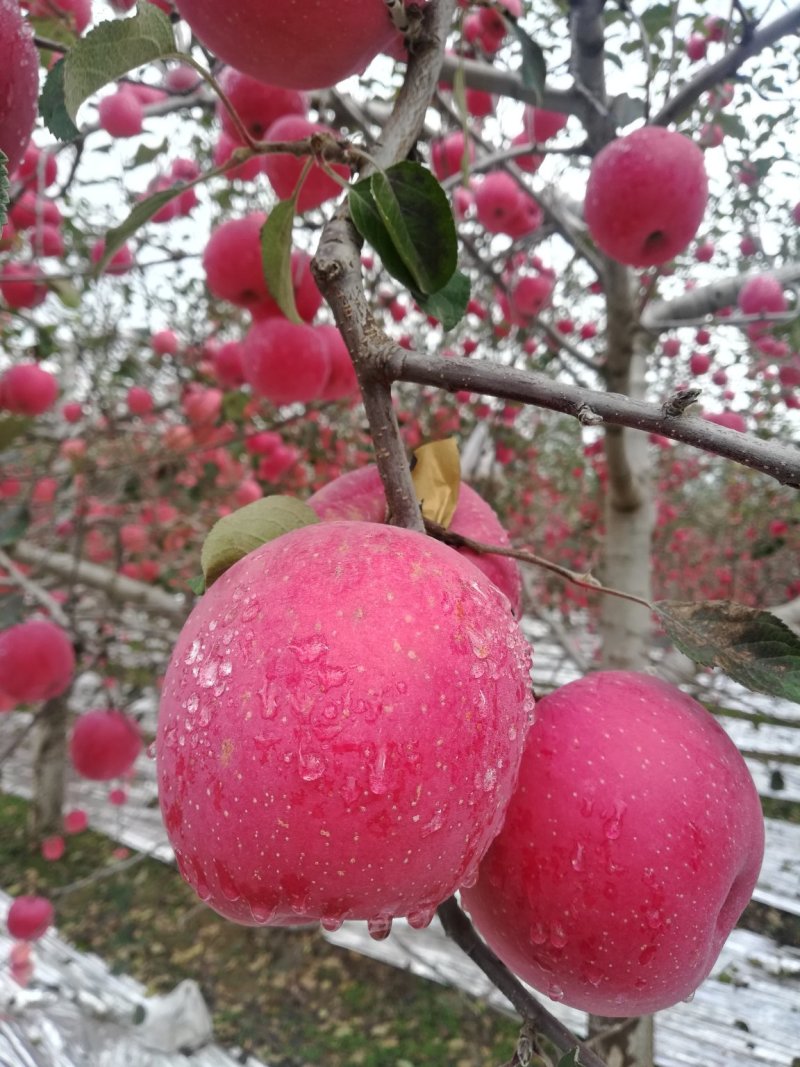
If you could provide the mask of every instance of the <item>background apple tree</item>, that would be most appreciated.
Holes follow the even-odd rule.
[[[655,603],[734,601],[800,623],[798,419],[800,368],[797,164],[786,147],[796,140],[797,7],[606,4],[589,0],[535,7],[515,0],[466,6],[443,0],[392,14],[407,37],[362,74],[326,90],[276,96],[218,63],[168,4],[87,8],[73,0],[24,4],[35,30],[44,86],[34,143],[0,189],[7,217],[0,241],[2,369],[35,364],[56,378],[58,397],[43,380],[1,385],[3,626],[17,623],[36,602],[76,639],[80,666],[107,675],[119,708],[162,672],[193,595],[203,539],[217,518],[272,493],[304,498],[342,473],[376,460],[393,523],[424,529],[408,465],[411,452],[426,441],[457,437],[463,477],[494,505],[515,545],[536,559],[524,573],[524,610],[561,626],[598,632],[598,667],[641,669],[680,613]],[[583,200],[592,159],[615,138],[645,125],[677,130],[702,147],[711,196],[695,239],[671,261],[645,270],[626,266],[600,250],[584,221]],[[41,716],[34,834],[60,829],[67,719],[63,695]],[[721,607],[711,609],[705,636],[706,660],[733,671],[746,659]],[[642,1065],[652,1059],[650,1022],[600,1043]],[[512,982],[513,1002],[565,1053],[575,1044]],[[680,680],[695,668],[672,652],[663,669]],[[274,362],[264,358],[268,336],[284,353]]]

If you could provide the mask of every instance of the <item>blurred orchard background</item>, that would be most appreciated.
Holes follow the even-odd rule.
[[[0,1018],[0,1061],[12,1063],[87,1063],[61,1042],[61,1059],[36,1059],[36,1043],[15,1014],[21,1004],[38,1019],[40,1048],[56,1057],[49,1019],[100,1055],[125,1044],[129,1009],[187,977],[198,979],[211,1008],[217,1040],[269,1064],[494,1064],[510,1058],[518,1026],[439,941],[377,945],[347,927],[339,932],[232,929],[199,904],[169,866],[147,747],[154,734],[159,685],[177,632],[191,605],[203,538],[217,518],[270,493],[307,497],[341,474],[374,462],[372,436],[351,362],[310,272],[310,259],[342,190],[320,174],[321,193],[294,221],[293,277],[299,312],[314,328],[317,362],[301,371],[290,343],[282,371],[260,377],[263,326],[282,316],[263,280],[258,232],[266,214],[295,187],[274,156],[250,153],[208,84],[186,63],[159,60],[132,71],[91,97],[78,113],[78,137],[59,143],[39,120],[21,165],[10,175],[8,219],[0,237],[0,374],[32,363],[53,377],[43,403],[0,397],[0,627],[47,615],[75,641],[77,665],[73,687],[45,704],[5,699],[0,720],[3,890],[51,895],[61,935],[144,984],[121,984],[57,943],[7,964],[7,1013]],[[512,542],[572,574],[524,565],[522,616],[535,648],[533,682],[539,694],[594,667],[658,668],[710,702],[749,761],[768,815],[768,860],[745,926],[694,1005],[681,1005],[656,1038],[657,1064],[792,1064],[800,1020],[786,1005],[800,974],[797,873],[800,788],[797,705],[748,694],[675,653],[647,608],[596,593],[586,575],[650,601],[732,601],[769,609],[800,630],[800,515],[795,488],[755,467],[751,444],[793,446],[800,430],[800,198],[797,115],[799,9],[787,3],[531,3],[503,0],[525,41],[489,6],[458,6],[443,69],[412,156],[432,169],[451,201],[459,238],[459,266],[472,285],[466,315],[448,329],[420,308],[367,244],[361,256],[367,303],[392,343],[442,361],[465,360],[537,373],[568,397],[581,388],[646,400],[656,420],[669,397],[696,388],[692,445],[667,431],[637,432],[593,413],[577,419],[567,403],[529,404],[472,389],[396,383],[392,394],[405,449],[452,436],[459,444],[462,477],[494,507]],[[583,198],[592,157],[605,141],[644,124],[670,125],[702,147],[711,195],[699,232],[686,250],[664,266],[635,271],[610,261],[594,244],[583,221]],[[405,64],[380,55],[361,76],[278,105],[247,78],[215,70],[253,137],[296,140],[307,135],[306,118],[373,152],[403,83]],[[80,782],[66,755],[74,716],[96,708],[120,710],[139,727],[145,748],[131,772],[106,784]],[[42,70],[99,22],[127,14],[126,0],[31,0],[23,5],[36,34]],[[105,235],[151,194],[177,193],[126,239],[98,274]],[[747,277],[779,277],[773,304],[748,306],[737,299]],[[652,1026],[641,1023],[636,1055],[608,1063],[652,1063]],[[184,22],[175,22],[180,49],[208,63]],[[581,48],[581,29],[601,34],[600,58]],[[633,1055],[612,1035],[597,1046],[611,1057]],[[350,952],[383,954],[398,970]],[[412,971],[446,984],[427,987]],[[221,168],[238,149],[241,165]]]

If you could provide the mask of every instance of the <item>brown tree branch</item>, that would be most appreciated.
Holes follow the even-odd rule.
[[[677,417],[664,415],[663,406],[632,399],[623,395],[555,383],[544,375],[460,357],[444,359],[393,346],[385,361],[385,373],[392,379],[439,387],[449,392],[464,390],[529,404],[581,418],[587,411],[593,413],[606,424],[624,426],[676,440],[732,460],[768,475],[783,484],[800,489],[800,450],[722,427],[698,417],[684,415]]]
[[[437,913],[447,936],[460,947],[507,998],[525,1021],[560,1050],[565,1053],[579,1048],[581,1067],[605,1067],[604,1061],[584,1043],[580,1041],[543,1006],[534,997],[481,939],[467,916],[456,901],[455,897],[451,897],[439,906]]]
[[[101,591],[114,600],[134,604],[156,615],[165,617],[181,626],[185,620],[191,606],[184,597],[168,593],[161,589],[127,577],[97,564],[74,558],[71,554],[51,551],[25,541],[18,541],[13,548],[14,559],[38,567],[66,581],[79,583]]]
[[[653,334],[690,324],[735,303],[739,292],[748,279],[761,275],[764,271],[756,271],[721,279],[707,286],[691,290],[672,300],[653,302],[645,308],[640,321],[642,328]],[[769,272],[788,288],[800,282],[800,262],[793,262]],[[751,321],[769,321],[770,315],[746,317]],[[728,319],[720,321],[722,325],[728,324]],[[780,315],[780,321],[785,321],[785,315]]]

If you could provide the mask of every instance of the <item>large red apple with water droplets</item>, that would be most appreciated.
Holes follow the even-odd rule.
[[[530,650],[509,613],[506,600],[474,565],[432,538],[395,527],[357,522],[331,522],[302,527],[260,547],[227,570],[200,600],[179,637],[163,686],[157,736],[159,795],[167,831],[183,876],[216,911],[240,923],[286,925],[318,920],[333,928],[345,919],[367,919],[375,936],[387,934],[393,916],[424,926],[439,903],[475,875],[477,865],[500,826],[514,784],[532,704],[529,677]]]
[[[393,43],[396,33],[384,0],[286,0],[265,4],[247,0],[228,0],[223,6],[216,0],[177,0],[178,10],[204,44],[230,65],[271,85],[301,89],[327,88],[344,78],[361,72],[378,53]]]
[[[611,142],[599,152],[592,164],[585,197],[585,219],[592,237],[606,254],[622,263],[638,267],[662,264],[684,250],[696,235],[704,214],[708,196],[708,185],[702,150],[686,136],[663,128],[646,126]]]
[[[600,672],[563,686],[538,702],[536,722],[529,732],[518,784],[502,829],[482,863],[477,884],[463,893],[463,900],[482,936],[514,972],[538,989],[574,1007],[605,1016],[629,1016],[655,1012],[689,996],[709,974],[730,931],[750,898],[763,858],[764,828],[757,791],[742,757],[721,726],[701,705],[664,681],[632,672]]]

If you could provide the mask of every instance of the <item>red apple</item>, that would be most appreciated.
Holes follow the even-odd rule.
[[[786,310],[787,304],[782,283],[772,274],[763,274],[748,278],[740,289],[737,302],[740,309],[744,314],[760,314],[781,312]]]
[[[47,619],[35,618],[0,631],[0,691],[20,703],[44,701],[60,695],[69,687],[75,670],[75,657],[72,642],[64,630]]]
[[[21,363],[10,367],[0,378],[0,409],[4,408],[12,413],[29,416],[38,416],[49,410],[57,399],[59,388],[57,379],[50,373],[35,363]]]
[[[151,393],[145,388],[138,386],[133,386],[128,391],[126,400],[128,409],[131,414],[139,416],[149,415],[153,410],[154,402]]]
[[[54,910],[52,903],[45,897],[34,895],[25,895],[15,898],[8,909],[7,918],[7,926],[9,934],[12,938],[27,941],[35,941],[42,937],[53,922]]]
[[[113,710],[92,710],[81,715],[76,721],[71,734],[69,744],[70,758],[78,774],[90,780],[104,781],[124,775],[133,765],[141,749],[141,738],[138,726],[122,712]]]
[[[224,573],[199,601],[180,636],[164,681],[157,732],[158,791],[165,823],[182,874],[200,896],[222,915],[244,924],[290,925],[318,919],[333,928],[346,919],[368,919],[374,936],[385,936],[395,915],[425,926],[437,905],[470,876],[499,827],[516,777],[531,701],[528,675],[530,650],[510,616],[505,599],[472,564],[433,539],[408,530],[364,523],[330,522],[297,529],[256,549]]]
[[[380,51],[391,44],[395,36],[395,30],[383,0],[338,0],[333,4],[315,3],[310,8],[307,0],[287,0],[266,6],[250,0],[229,0],[222,8],[216,0],[177,0],[178,10],[202,42],[224,61],[237,69],[271,84],[298,89],[328,88],[349,75],[360,73]]]
[[[288,199],[293,193],[308,157],[276,152],[265,156],[263,167],[277,196],[281,199]],[[315,162],[306,177],[298,197],[297,211],[301,214],[314,209],[326,201],[340,195],[342,191],[340,185],[324,171],[322,167]],[[288,115],[279,119],[269,128],[267,139],[272,142],[291,142],[304,140],[316,133],[327,133],[335,137],[337,133],[329,127],[319,123],[314,123],[299,115]],[[349,180],[350,174],[349,168],[341,164],[333,164],[331,169],[344,180]]]
[[[22,159],[30,138],[36,118],[39,87],[39,59],[30,28],[22,16],[18,0],[0,0],[0,54],[8,58],[0,66],[0,148],[8,158],[8,169],[12,173]]]
[[[136,136],[142,133],[144,112],[142,102],[130,88],[122,87],[115,92],[102,98],[98,104],[99,125],[110,135],[115,138],[124,138]]]
[[[309,106],[305,95],[297,91],[267,84],[236,69],[227,68],[220,77],[221,87],[249,134],[256,140],[263,140],[271,126],[279,119],[287,115],[306,116]],[[229,112],[220,102],[217,106],[217,114],[224,133],[236,142],[243,143],[236,126]]]
[[[39,305],[47,298],[48,288],[43,283],[44,276],[38,265],[18,262],[6,261],[3,265],[0,275],[0,293],[8,306],[15,309],[23,308],[30,309]]]
[[[607,1017],[652,1013],[689,996],[708,974],[750,896],[763,858],[764,828],[758,794],[742,757],[721,726],[699,703],[657,678],[628,672],[599,672],[563,686],[538,702],[536,722],[529,732],[519,780],[502,829],[482,863],[476,885],[463,891],[463,901],[484,938],[514,972],[543,992],[574,1007]]]
[[[242,343],[242,358],[246,377],[254,392],[277,405],[309,402],[321,396],[330,372],[330,359],[327,346],[311,326],[295,324],[281,317],[271,317],[254,323]]]
[[[585,217],[590,233],[603,252],[622,263],[638,267],[645,267],[664,263],[685,249],[697,233],[705,211],[708,189],[702,151],[685,136],[659,127],[643,127],[606,145],[593,160],[586,192]]]
[[[356,520],[373,523],[384,523],[386,519],[386,501],[382,483],[376,466],[370,465],[340,476],[324,486],[309,498],[308,503],[323,521]],[[469,485],[461,484],[458,503],[450,525],[452,531],[481,542],[506,547],[510,542],[507,534],[494,511]],[[472,561],[507,597],[515,615],[519,615],[521,606],[521,578],[518,564],[512,558],[474,553],[467,549],[457,549],[459,553]]]

